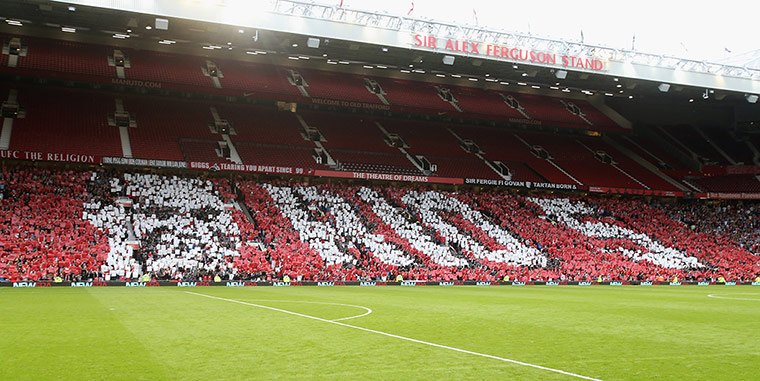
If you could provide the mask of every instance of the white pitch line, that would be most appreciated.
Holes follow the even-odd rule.
[[[710,294],[706,295],[711,298],[723,299],[730,300],[734,300],[753,301],[760,301],[760,299],[744,298],[738,298],[728,297]],[[752,295],[758,295],[756,294],[749,294]]]
[[[340,321],[358,318],[372,314],[373,310],[367,307],[356,305],[345,304],[339,303],[326,302],[308,301],[286,300],[281,300],[259,299],[254,299],[254,301],[278,302],[297,303],[319,304],[324,305],[331,305],[344,306],[358,308],[363,309],[368,312],[363,314],[341,318],[335,319],[330,320],[332,321]]]
[[[429,342],[406,337],[384,332],[362,327],[351,325],[337,321],[330,320],[272,307],[230,299],[213,296],[189,291],[185,291],[186,293],[229,302],[262,308],[297,316],[350,328],[416,343],[473,355],[492,359],[524,366],[556,373],[587,380],[596,381],[602,381],[602,380],[565,371],[506,358],[467,350]]]

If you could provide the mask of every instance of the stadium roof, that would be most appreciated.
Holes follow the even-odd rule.
[[[413,17],[408,17],[372,11],[342,8],[334,4],[330,5],[292,0],[273,0],[262,2],[239,0],[174,1],[166,0],[145,1],[133,0],[68,0],[66,4],[93,6],[167,17],[201,21],[274,31],[300,34],[317,38],[327,38],[420,51],[430,51],[457,58],[467,57],[513,64],[528,64],[537,68],[585,73],[599,72],[610,76],[639,79],[677,85],[693,86],[708,89],[733,91],[750,94],[760,94],[760,70],[746,66],[694,60],[672,56],[651,54],[557,39],[546,38],[467,25],[460,25]],[[430,37],[434,38],[436,43],[430,44]]]

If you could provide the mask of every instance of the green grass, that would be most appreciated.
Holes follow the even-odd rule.
[[[456,287],[364,287],[138,288],[102,288],[0,289],[0,380],[95,379],[307,379],[519,379],[536,380],[573,378],[566,375],[418,343],[286,313],[194,295],[187,291],[277,308],[330,320],[362,314],[365,310],[353,307],[302,302],[344,303],[372,308],[372,314],[341,323],[476,352],[506,358],[605,380],[626,379],[755,379],[760,373],[760,287],[743,286],[729,287],[626,287],[460,286]],[[747,300],[707,298],[707,294],[738,298]]]

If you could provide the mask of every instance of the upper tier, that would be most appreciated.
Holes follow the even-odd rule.
[[[278,66],[270,64],[186,55],[21,36],[2,35],[5,46],[12,40],[23,47],[14,68],[10,63],[8,54],[3,52],[0,71],[15,73],[23,72],[91,80],[100,82],[120,79],[152,82],[150,86],[193,88],[202,91],[276,99],[293,100],[312,103],[315,99],[327,99],[374,104],[378,106],[487,119],[519,122],[527,124],[610,131],[623,131],[621,127],[599,110],[584,100],[521,93],[513,91],[489,90],[478,87],[466,87],[403,79],[375,75],[380,69],[367,70],[366,75],[296,67]],[[374,82],[378,87],[371,91]],[[323,63],[314,65],[332,66]]]

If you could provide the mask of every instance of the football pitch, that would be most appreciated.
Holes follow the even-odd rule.
[[[0,380],[95,379],[99,380],[314,379],[444,380],[461,379],[614,379],[756,379],[760,373],[760,287],[568,286],[346,287],[305,287],[88,288],[0,289]]]

